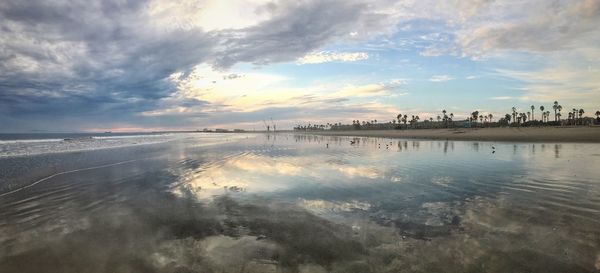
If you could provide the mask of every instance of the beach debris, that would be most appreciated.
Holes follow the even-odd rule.
[[[257,240],[263,240],[267,238],[267,236],[265,235],[260,234],[262,235],[258,235],[256,239]]]

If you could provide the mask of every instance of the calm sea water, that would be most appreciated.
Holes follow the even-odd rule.
[[[0,152],[0,272],[599,272],[600,265],[600,144],[544,144],[407,140],[372,138],[332,137],[286,134],[183,134],[138,145],[141,140],[111,146],[96,138],[95,144],[61,152],[64,143],[57,141],[40,151],[36,142],[4,147]],[[29,149],[29,153],[15,152],[15,149]]]

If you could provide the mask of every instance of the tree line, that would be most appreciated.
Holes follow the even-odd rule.
[[[404,113],[399,113],[392,119],[388,121],[368,120],[352,120],[352,124],[334,123],[328,123],[324,124],[314,123],[309,123],[306,125],[297,125],[293,129],[299,131],[336,130],[369,130],[438,128],[467,127],[490,127],[513,126],[561,126],[570,125],[574,126],[581,125],[600,124],[600,111],[595,111],[596,120],[584,116],[585,110],[581,108],[572,108],[569,112],[565,113],[567,118],[563,119],[563,107],[555,100],[550,110],[542,105],[538,107],[532,105],[523,112],[519,112],[516,107],[512,107],[512,111],[495,121],[493,114],[489,113],[485,114],[477,110],[473,111],[466,119],[455,121],[455,115],[444,110],[434,117],[422,118],[417,115],[411,115]]]

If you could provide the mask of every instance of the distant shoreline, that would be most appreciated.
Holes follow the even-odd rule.
[[[376,137],[442,140],[488,141],[511,142],[570,142],[593,143],[600,143],[600,127],[501,127],[499,128],[460,128],[438,129],[415,129],[393,130],[359,130],[337,131],[296,131],[295,133],[316,135],[339,136]]]

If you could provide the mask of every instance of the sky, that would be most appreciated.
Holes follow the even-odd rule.
[[[273,121],[281,129],[289,129],[298,124],[350,123],[354,120],[391,121],[398,113],[421,116],[421,120],[438,116],[443,108],[460,120],[475,110],[501,117],[515,107],[521,112],[530,111],[529,106],[535,105],[534,117],[538,118],[540,104],[550,109],[555,99],[566,109],[583,108],[590,117],[600,106],[600,0],[407,0],[279,1],[251,0],[247,1],[87,0],[2,0],[0,4],[0,132],[130,131],[191,130],[210,128],[264,129],[263,121]]]

